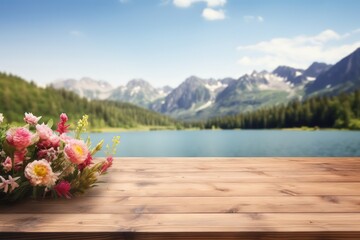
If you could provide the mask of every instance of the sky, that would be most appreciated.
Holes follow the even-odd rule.
[[[120,0],[0,0],[0,71],[11,73],[43,85],[59,79],[89,77],[94,79],[107,81],[114,86],[124,85],[129,79],[142,78],[157,87],[168,85],[175,87],[191,75],[207,78],[239,77],[254,70],[266,70],[271,71],[279,65],[285,65],[300,68],[305,68],[315,61],[324,62],[333,64],[360,47],[360,0],[354,0]]]

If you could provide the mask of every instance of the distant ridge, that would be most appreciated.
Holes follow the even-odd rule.
[[[354,90],[360,87],[360,47],[352,53],[341,60],[325,72],[321,73],[315,81],[306,87],[306,94],[310,95],[315,93],[319,94],[324,93],[337,94],[341,92],[349,92]]]
[[[325,63],[314,62],[306,69],[300,69],[287,66],[279,66],[271,72],[263,71],[244,75],[236,79],[231,78],[217,79],[210,78],[206,79],[195,76],[190,76],[174,89],[168,87],[160,88],[155,88],[149,83],[142,79],[136,79],[129,81],[126,85],[115,88],[101,86],[109,86],[101,82],[96,82],[99,86],[91,91],[92,84],[81,85],[73,81],[65,81],[61,84],[53,85],[57,88],[64,88],[75,92],[89,99],[108,99],[116,101],[129,102],[178,119],[187,120],[200,120],[218,116],[231,115],[255,110],[270,106],[284,104],[297,99],[305,99],[313,95],[330,94],[336,95],[342,92],[350,92],[360,88],[360,47],[351,54],[332,66]]]
[[[60,113],[64,112],[68,114],[71,122],[74,123],[85,114],[89,114],[89,119],[92,127],[112,127],[131,128],[139,126],[173,126],[177,123],[168,117],[159,114],[128,103],[124,103],[108,101],[94,100],[90,101],[71,92],[63,90],[58,90],[51,87],[43,88],[37,87],[34,83],[30,83],[19,77],[10,74],[0,73],[0,112],[3,113],[7,122],[22,122],[25,112],[31,112],[38,116],[43,116],[42,120],[46,121],[51,118],[56,122]]]

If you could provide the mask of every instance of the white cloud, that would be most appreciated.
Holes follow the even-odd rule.
[[[337,33],[334,31],[330,29],[329,29],[327,30],[326,30],[313,37],[308,37],[309,40],[312,41],[320,43],[324,43],[331,40],[337,40],[341,38],[341,36]]]
[[[243,20],[248,23],[251,22],[256,22],[254,21],[259,22],[263,22],[264,20],[265,19],[261,16],[246,15],[248,16],[243,16]]]
[[[76,37],[80,37],[84,36],[84,33],[80,31],[76,30],[71,30],[69,33],[70,35]]]
[[[191,4],[194,2],[190,0],[174,0],[173,3],[175,6],[180,7],[181,7],[185,8],[191,6]]]
[[[221,10],[215,10],[211,8],[205,8],[202,13],[203,18],[205,18],[207,20],[212,21],[217,20],[221,20],[225,19],[225,15],[224,11],[220,9]]]
[[[173,0],[173,4],[178,7],[186,8],[191,6],[192,4],[202,2],[206,3],[208,7],[220,7],[225,5],[226,4],[226,0]]]
[[[226,0],[205,0],[206,4],[207,2],[208,7],[215,7],[224,6],[226,4]]]
[[[250,71],[253,69],[262,70],[262,69],[271,70],[280,65],[286,65],[294,67],[305,68],[315,61],[320,61],[328,63],[335,63],[343,57],[349,54],[360,46],[360,40],[356,39],[351,42],[346,40],[353,35],[359,33],[360,31],[357,30],[341,35],[330,29],[318,33],[317,35],[309,36],[302,35],[291,38],[274,38],[270,40],[261,42],[251,45],[240,46],[236,49],[243,55],[238,61],[238,64]]]

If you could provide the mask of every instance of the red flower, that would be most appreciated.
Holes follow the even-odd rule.
[[[70,183],[64,180],[60,182],[54,187],[54,189],[59,197],[66,197],[68,199],[72,198],[71,197],[70,191],[71,187]]]
[[[92,157],[90,153],[88,153],[88,155],[85,161],[82,163],[78,165],[78,169],[81,171],[86,167],[92,164],[93,163],[92,161]]]
[[[57,125],[57,130],[55,130],[61,134],[68,132],[68,129],[70,125],[66,125],[66,123],[68,120],[68,118],[66,114],[64,113],[63,112],[60,116],[60,121]]]
[[[102,174],[106,173],[107,169],[111,167],[113,162],[113,158],[112,156],[108,156],[106,159],[106,160],[102,166],[101,171],[100,169],[100,174]]]

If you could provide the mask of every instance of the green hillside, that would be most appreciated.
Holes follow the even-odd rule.
[[[25,112],[31,112],[38,116],[43,116],[45,121],[50,118],[55,120],[58,119],[59,114],[63,112],[67,113],[71,121],[75,122],[85,114],[89,115],[89,119],[91,126],[98,128],[105,127],[130,128],[141,126],[174,126],[177,122],[167,117],[159,114],[127,103],[118,103],[110,101],[90,101],[75,94],[64,90],[56,90],[52,88],[41,88],[37,86],[32,82],[28,82],[16,76],[10,74],[0,73],[0,113],[3,113],[8,122],[18,122],[22,121]]]

